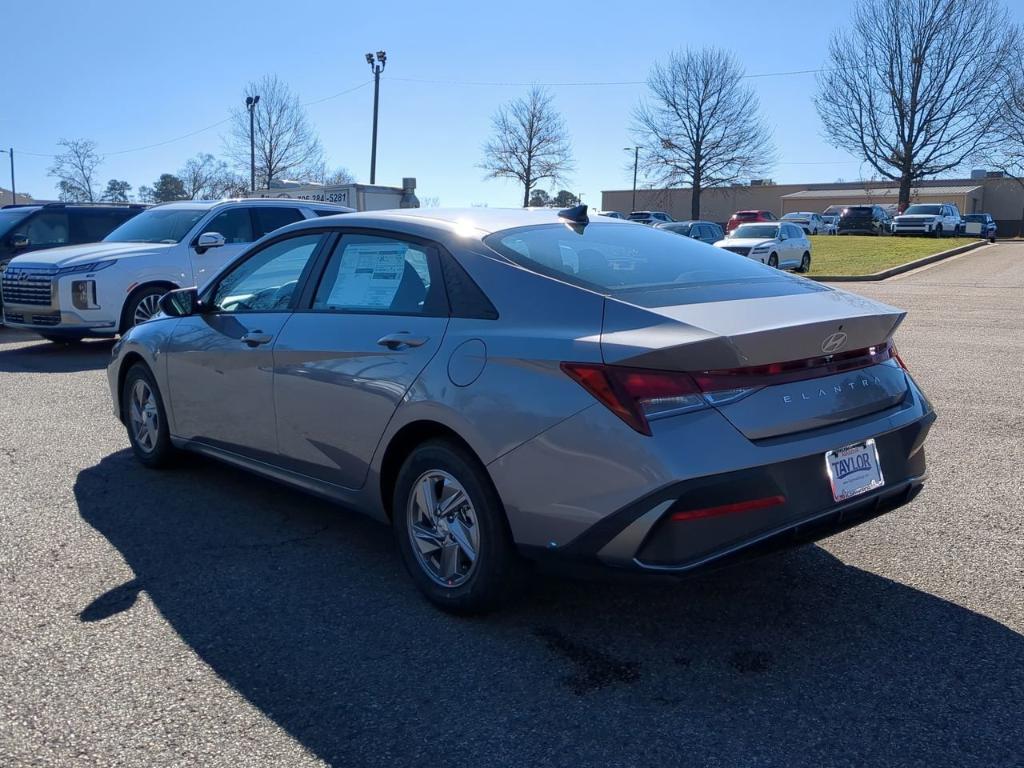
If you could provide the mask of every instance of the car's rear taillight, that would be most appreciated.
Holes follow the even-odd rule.
[[[699,409],[707,406],[698,387],[687,373],[661,371],[597,364],[563,362],[561,366],[562,370],[636,431],[646,435],[651,435],[648,419]]]
[[[710,406],[723,406],[741,399],[765,387],[807,380],[861,369],[893,360],[906,370],[906,366],[898,356],[892,341],[883,344],[838,354],[739,368],[684,372],[656,370],[590,363],[562,362],[561,369],[631,427],[642,434],[651,435],[650,420],[696,410]]]

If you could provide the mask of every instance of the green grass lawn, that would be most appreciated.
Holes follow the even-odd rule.
[[[827,236],[810,236],[812,244],[812,262],[811,275],[857,275],[873,273],[973,242],[977,242],[977,238],[952,238],[873,236]]]

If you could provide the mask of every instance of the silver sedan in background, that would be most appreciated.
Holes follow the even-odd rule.
[[[108,373],[116,416],[125,424],[137,460],[152,468],[169,464],[179,449],[199,452],[364,511],[393,527],[398,551],[416,584],[432,602],[452,611],[490,609],[515,589],[530,560],[552,558],[637,572],[683,575],[759,552],[820,538],[897,508],[921,490],[925,475],[924,441],[935,414],[897,355],[891,339],[905,313],[668,232],[589,215],[581,206],[566,211],[408,210],[329,217],[292,224],[259,240],[202,289],[175,290],[161,298],[163,314],[130,330],[115,346]]]

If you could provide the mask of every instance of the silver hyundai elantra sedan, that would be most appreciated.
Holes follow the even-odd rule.
[[[891,339],[905,313],[655,228],[592,215],[582,206],[564,211],[408,210],[340,215],[296,223],[265,236],[202,287],[177,289],[161,298],[163,314],[134,328],[115,345],[108,372],[116,416],[125,424],[134,453],[145,466],[164,466],[181,448],[205,454],[366,512],[393,527],[399,552],[415,582],[430,600],[452,611],[476,611],[492,607],[513,590],[528,561],[546,557],[641,572],[683,575],[749,555],[821,538],[902,506],[920,492],[925,476],[924,440],[936,415],[897,355]]]

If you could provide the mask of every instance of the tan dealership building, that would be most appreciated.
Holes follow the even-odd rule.
[[[736,210],[768,210],[778,216],[797,211],[823,211],[831,205],[876,204],[895,207],[898,199],[898,184],[874,181],[869,183],[788,184],[758,183],[703,190],[701,202],[701,219],[724,223]],[[989,213],[997,220],[1000,236],[1015,236],[1021,232],[1024,215],[1024,187],[1014,179],[990,173],[976,172],[969,179],[940,179],[921,182],[911,190],[911,202],[932,203],[955,203],[962,213]],[[678,220],[690,219],[691,191],[688,187],[668,189],[636,189],[636,210],[664,210]],[[602,192],[602,210],[632,211],[632,189]]]

